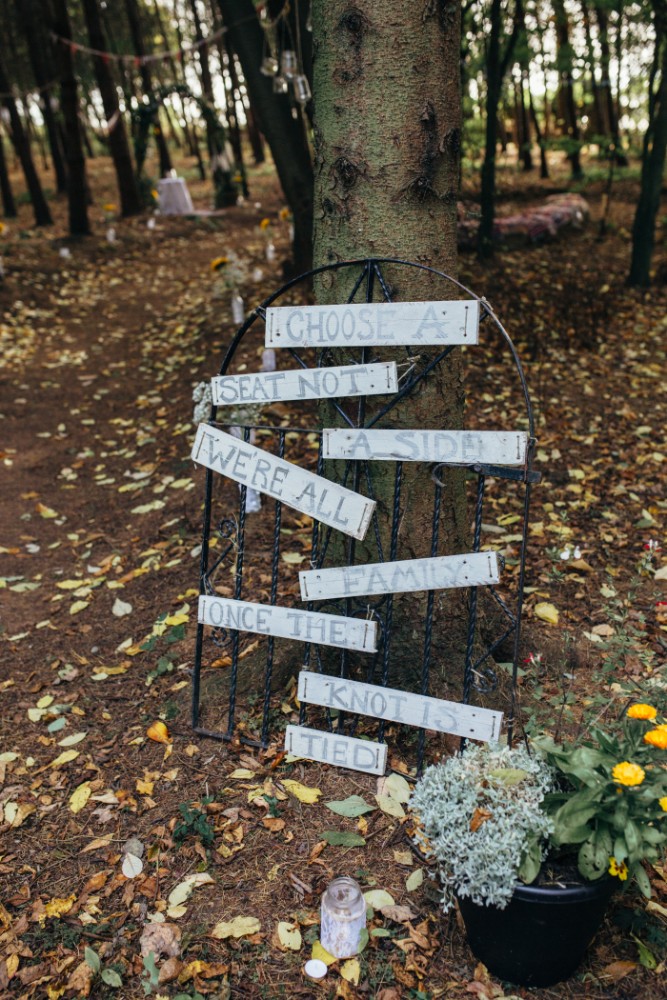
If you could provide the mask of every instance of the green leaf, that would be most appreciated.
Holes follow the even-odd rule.
[[[113,988],[119,988],[123,985],[121,976],[114,969],[104,969],[101,974],[101,978],[105,983]]]
[[[386,928],[382,927],[378,927],[371,930],[370,935],[374,937],[391,937],[391,932]]]
[[[517,768],[499,768],[489,771],[489,776],[498,780],[503,784],[509,787],[520,783],[528,776],[528,772],[523,769]]]
[[[578,856],[578,866],[582,875],[589,880],[594,880],[602,876],[608,870],[610,857],[612,852],[612,843],[611,836],[607,830],[594,832],[581,846]]]
[[[99,973],[101,966],[100,958],[94,950],[87,946],[84,949],[84,956],[85,962],[94,973]]]
[[[343,846],[348,847],[365,846],[366,842],[362,836],[356,833],[348,831],[328,830],[321,834],[322,839],[332,846]]]
[[[143,957],[143,964],[148,976],[150,985],[157,987],[159,984],[159,970],[157,969],[155,953],[151,951],[149,954]]]
[[[365,927],[360,930],[358,946],[357,950],[357,954],[361,954],[367,946],[369,939],[369,934],[368,929]]]
[[[637,945],[638,949],[638,960],[641,965],[650,970],[656,969],[658,964],[656,959],[652,953],[640,939],[633,934],[630,935]]]
[[[538,838],[535,836],[531,843],[527,846],[518,871],[518,876],[524,883],[529,884],[533,882],[537,876],[541,867],[542,859],[542,853],[540,843]]]
[[[647,874],[641,864],[637,863],[631,867],[631,873],[635,879],[642,894],[645,898],[650,898],[652,894],[651,884]]]
[[[324,803],[330,810],[338,815],[350,818],[355,818],[374,810],[375,806],[369,805],[360,795],[353,795],[343,800],[337,800]]]

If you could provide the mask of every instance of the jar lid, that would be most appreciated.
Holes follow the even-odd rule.
[[[343,876],[333,880],[325,891],[326,901],[328,908],[341,913],[346,913],[358,906],[362,896],[361,888],[355,880],[348,876]]]

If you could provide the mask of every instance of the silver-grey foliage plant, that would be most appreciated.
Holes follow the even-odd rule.
[[[553,825],[541,808],[542,799],[554,786],[553,771],[540,756],[531,755],[523,746],[513,748],[490,745],[478,746],[469,743],[461,754],[429,767],[415,787],[411,800],[411,807],[420,820],[439,873],[443,888],[443,907],[446,913],[452,906],[456,895],[470,897],[475,903],[505,907],[511,898],[517,880],[533,882],[543,859],[543,847]]]

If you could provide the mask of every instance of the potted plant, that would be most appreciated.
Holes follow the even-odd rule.
[[[443,887],[443,906],[446,912],[457,899],[472,951],[496,976],[524,986],[548,986],[572,975],[602,920],[613,890],[633,877],[643,894],[650,897],[651,887],[642,863],[660,858],[667,840],[667,724],[658,722],[655,707],[640,703],[631,705],[615,729],[593,728],[582,741],[561,745],[548,736],[535,737],[530,746],[467,745],[462,753],[428,768],[414,789],[410,806],[419,822],[416,836],[437,868]]]

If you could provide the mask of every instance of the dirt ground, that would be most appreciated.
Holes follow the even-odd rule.
[[[189,458],[193,432],[193,387],[215,373],[235,327],[212,260],[233,251],[244,265],[244,296],[249,307],[282,282],[281,263],[288,253],[288,224],[278,216],[283,202],[269,167],[251,169],[249,199],[216,217],[116,220],[110,164],[100,159],[92,170],[94,236],[77,242],[66,238],[64,203],[52,198],[55,226],[37,231],[26,203],[0,239],[5,274],[0,286],[1,569],[0,666],[0,997],[239,997],[365,997],[389,1000],[452,997],[658,998],[665,995],[667,877],[660,867],[650,872],[660,910],[650,913],[629,893],[617,902],[579,972],[570,981],[541,991],[504,987],[475,964],[457,918],[440,918],[436,887],[410,850],[406,818],[379,807],[356,820],[336,816],[324,803],[357,794],[374,804],[375,778],[282,758],[279,732],[266,753],[195,737],[190,726],[190,677],[193,659],[203,478]],[[525,714],[571,712],[645,690],[665,708],[667,630],[665,533],[667,462],[665,351],[667,288],[659,279],[667,264],[664,221],[659,225],[655,286],[647,292],[625,288],[635,181],[621,181],[614,192],[606,239],[598,240],[603,180],[584,189],[593,218],[587,227],[548,244],[500,253],[486,269],[464,254],[461,279],[490,301],[518,346],[535,404],[541,484],[533,496],[524,647],[543,659],[521,679]],[[369,943],[356,968],[335,964],[320,984],[301,971],[318,933],[320,893],[333,875],[345,872],[411,910],[398,921],[375,912]],[[501,175],[503,212],[563,189],[565,178],[535,184],[508,167]],[[496,355],[476,390],[493,394],[513,413]],[[298,718],[292,686],[274,696],[283,724]],[[511,553],[517,542],[497,506],[493,536]],[[360,835],[360,846],[332,846],[323,835],[332,829]],[[208,208],[209,188],[187,174],[195,205]],[[240,359],[253,371],[262,345],[252,341]],[[127,856],[141,856],[143,871],[128,878]],[[535,613],[545,603],[559,612],[557,625]],[[142,954],[161,949],[157,969],[142,961]],[[268,235],[279,250],[275,262],[265,260]],[[146,928],[163,928],[160,944],[146,936]]]

